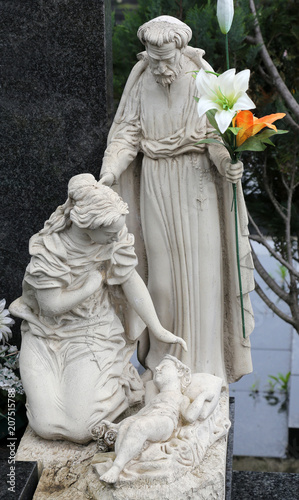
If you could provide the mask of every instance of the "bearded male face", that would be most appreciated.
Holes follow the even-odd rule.
[[[146,50],[148,55],[150,69],[157,83],[163,85],[164,87],[171,84],[176,78],[179,74],[182,68],[182,50],[177,48],[175,42],[170,43],[166,43],[159,47],[148,43],[146,46]]]

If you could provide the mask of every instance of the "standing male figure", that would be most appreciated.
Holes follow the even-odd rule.
[[[188,354],[175,347],[167,350],[190,367],[193,372],[208,372],[231,383],[252,370],[249,339],[242,339],[241,313],[238,286],[233,214],[231,210],[232,195],[231,182],[238,182],[239,239],[246,326],[246,336],[252,332],[253,318],[248,294],[253,288],[252,263],[247,234],[247,219],[240,181],[243,169],[242,162],[232,165],[226,148],[217,145],[195,144],[212,130],[206,116],[198,117],[194,97],[197,93],[192,71],[202,68],[213,70],[203,58],[204,50],[187,47],[192,35],[191,28],[171,16],[161,16],[139,27],[138,36],[146,48],[130,75],[110,133],[101,171],[101,181],[109,186],[118,182],[129,189],[135,184],[125,176],[133,175],[131,164],[139,152],[143,153],[140,188],[140,216],[148,266],[148,287],[160,320],[164,327],[186,340],[188,347]],[[153,371],[167,352],[161,344],[150,338],[149,350],[146,357],[146,365]],[[130,212],[135,211],[130,203]],[[128,199],[122,189],[123,198]]]

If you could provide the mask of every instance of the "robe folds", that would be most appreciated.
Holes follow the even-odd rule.
[[[149,345],[144,347],[145,365],[152,369],[159,363],[166,352],[175,355],[190,367],[193,372],[204,372],[221,377],[230,384],[252,370],[249,336],[254,324],[249,292],[254,289],[253,266],[248,236],[248,223],[241,182],[237,182],[238,227],[246,338],[243,337],[236,253],[234,213],[231,209],[233,193],[231,184],[225,179],[225,170],[229,156],[227,150],[221,145],[196,144],[200,140],[211,136],[212,128],[205,116],[198,118],[194,96],[198,96],[192,72],[201,68],[213,70],[204,59],[202,50],[187,47],[184,53],[182,70],[176,79],[167,87],[157,84],[149,68],[146,53],[139,55],[140,60],[131,72],[110,132],[100,176],[111,172],[118,181],[117,190],[129,204],[128,228],[137,237],[135,246],[140,263],[139,272],[148,278],[148,287],[162,325],[187,342],[188,352],[184,352],[180,346],[164,346],[150,336]]]
[[[126,336],[121,316],[117,314],[116,301],[112,295],[130,276],[138,263],[134,249],[134,239],[125,226],[120,233],[118,241],[108,245],[100,245],[91,241],[87,243],[73,242],[67,230],[46,235],[35,234],[31,239],[29,247],[31,258],[24,277],[22,297],[11,304],[10,309],[15,316],[22,318],[22,343],[20,357],[20,370],[27,401],[26,405],[29,424],[38,435],[47,439],[66,439],[80,443],[91,441],[93,427],[106,418],[113,420],[132,404],[142,400],[144,391],[142,382],[136,370],[129,361],[137,345]],[[98,290],[69,311],[53,316],[44,315],[39,306],[37,298],[37,289],[58,289],[75,290],[80,288],[89,274],[99,269],[103,279]]]

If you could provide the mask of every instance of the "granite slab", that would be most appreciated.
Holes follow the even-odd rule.
[[[9,464],[7,459],[0,459],[0,500],[32,500],[38,481],[37,462],[31,462],[17,461],[13,464]]]
[[[7,305],[20,296],[23,276],[29,260],[28,249],[29,238],[41,229],[45,221],[57,207],[66,201],[68,180],[74,175],[87,171],[98,177],[111,119],[113,102],[112,91],[112,29],[110,0],[91,0],[82,7],[82,0],[47,1],[17,0],[11,2],[0,0],[1,21],[0,28],[1,61],[0,118],[0,146],[2,153],[0,159],[0,217],[1,221],[0,234],[1,245],[0,260],[1,273],[0,278],[1,298],[7,299]],[[14,327],[15,337],[19,335],[19,321]]]
[[[238,471],[233,471],[232,500],[299,500],[299,474],[283,473],[248,472]]]
[[[232,472],[233,462],[233,453],[234,431],[235,407],[235,398],[230,396],[229,401],[229,417],[231,422],[231,426],[229,431],[227,443],[227,449],[226,472],[226,481],[225,496],[225,500],[231,500],[232,488],[232,478],[233,470]]]

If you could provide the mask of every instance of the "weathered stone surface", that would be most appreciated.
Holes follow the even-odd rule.
[[[223,499],[224,492],[223,487],[224,483],[225,457],[226,444],[224,438],[209,450],[196,476],[189,473],[177,481],[169,482],[153,481],[133,481],[129,483],[119,483],[115,486],[107,486],[100,482],[98,475],[92,465],[92,459],[87,459],[78,464],[70,461],[63,465],[55,465],[44,469],[33,500],[74,500],[121,500],[155,500],[163,498],[165,500],[178,500],[199,499],[204,500]],[[111,464],[111,455],[105,453],[107,460],[102,465],[103,473]]]
[[[50,467],[54,464],[61,466],[65,465],[68,461],[72,461],[75,465],[83,461],[92,458],[96,452],[96,442],[94,441],[87,445],[82,445],[67,441],[58,441],[46,440],[36,435],[32,429],[28,426],[20,443],[15,460],[26,461],[38,461],[39,476],[44,468]]]
[[[0,34],[1,52],[0,140],[1,150],[0,168],[1,224],[0,232],[1,246],[0,262],[1,272],[0,283],[1,297],[5,297],[8,304],[21,294],[22,279],[28,260],[28,239],[41,228],[44,222],[65,197],[68,179],[75,174],[88,171],[98,176],[111,113],[112,68],[110,0],[92,0],[83,6],[81,0],[21,0],[8,1],[0,0],[1,28]]]
[[[105,485],[99,479],[99,475],[105,472],[110,466],[115,456],[113,452],[95,456],[97,443],[93,442],[86,446],[64,441],[47,441],[35,435],[32,430],[28,428],[20,444],[17,455],[17,460],[38,460],[40,473],[43,470],[35,495],[34,500],[92,500],[155,500],[163,498],[163,500],[203,500],[224,499],[225,470],[226,460],[226,437],[220,438],[207,452],[204,459],[196,470],[177,477],[159,480],[140,479],[136,481],[127,480],[118,482],[115,486]]]

